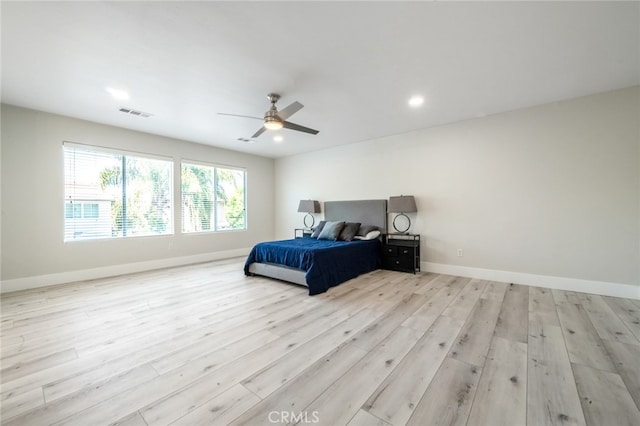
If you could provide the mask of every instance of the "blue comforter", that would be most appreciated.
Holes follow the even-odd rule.
[[[330,288],[362,274],[380,268],[380,243],[378,239],[372,240],[356,240],[349,242],[320,240],[309,238],[299,238],[297,239],[276,241],[259,243],[252,249],[246,261],[244,270],[246,275],[250,275],[249,270],[249,265],[255,262],[282,265],[306,271],[305,277],[309,290],[309,296],[325,292]]]

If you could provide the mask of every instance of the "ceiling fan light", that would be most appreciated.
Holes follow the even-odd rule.
[[[281,121],[275,120],[266,120],[264,124],[264,127],[270,130],[278,130],[283,128],[283,124]]]

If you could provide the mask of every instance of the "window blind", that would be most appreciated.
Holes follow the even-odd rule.
[[[173,161],[151,158],[78,145],[64,145],[64,219],[64,241],[70,241],[103,238],[118,238],[123,237],[173,234],[173,198],[172,187]]]
[[[238,169],[233,169],[183,162],[181,166],[182,203],[181,204],[182,232],[191,233],[246,229],[246,171]]]

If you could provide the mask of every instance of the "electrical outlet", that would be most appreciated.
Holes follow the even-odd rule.
[[[457,249],[457,256],[459,257],[463,257],[463,249],[459,249],[461,248]]]

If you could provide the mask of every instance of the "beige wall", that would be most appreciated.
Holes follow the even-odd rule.
[[[322,201],[356,199],[387,198],[392,195],[409,194],[416,196],[419,212],[412,216],[412,231],[422,234],[423,261],[456,266],[640,286],[640,177],[639,88],[626,89],[545,105],[281,159],[276,161],[276,237],[289,237],[303,219],[296,211],[297,200],[310,198]],[[464,257],[457,257],[457,248],[463,249]]]
[[[183,262],[214,257],[216,253],[243,253],[255,243],[273,238],[274,214],[273,204],[274,160],[177,140],[6,105],[2,105],[2,281],[82,270],[99,269],[98,275],[118,272],[118,265],[147,262],[146,265],[163,266],[161,259],[181,258]],[[247,168],[248,230],[194,235],[180,235],[179,208],[179,172],[174,171],[175,235],[123,239],[63,242],[63,166],[62,141],[67,141],[172,157],[178,164],[182,158]]]

